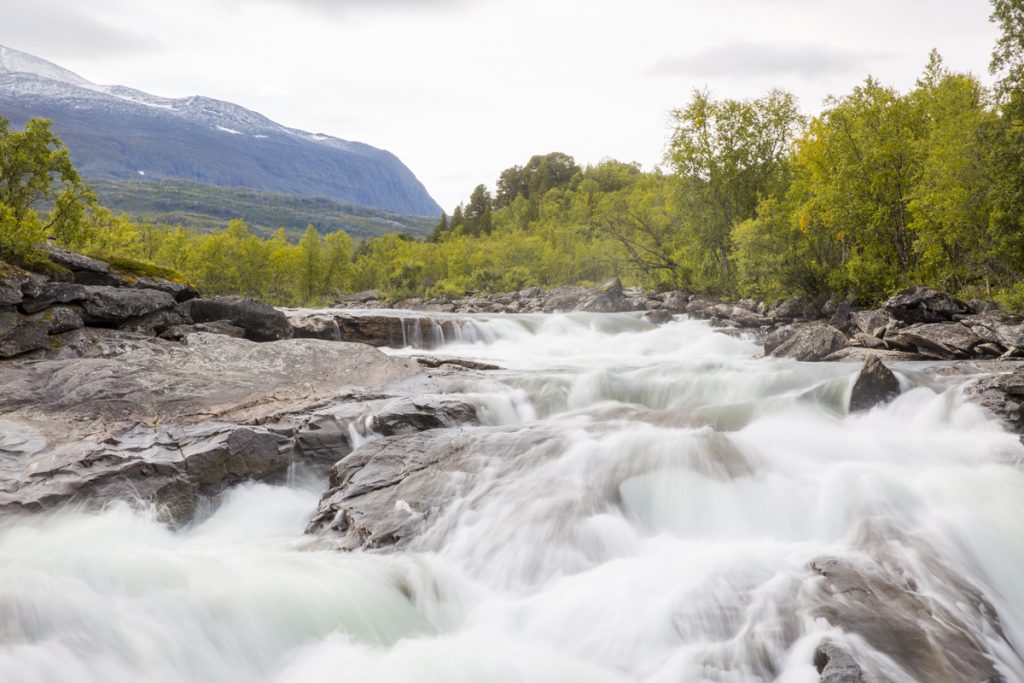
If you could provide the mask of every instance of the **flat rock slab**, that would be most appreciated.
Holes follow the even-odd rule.
[[[287,340],[262,344],[216,334],[192,334],[183,344],[153,339],[131,339],[129,344],[118,341],[126,334],[119,331],[114,339],[82,340],[85,354],[97,346],[97,357],[0,363],[0,419],[18,421],[38,431],[50,445],[52,454],[79,451],[78,441],[99,438],[138,423],[149,425],[188,425],[210,420],[257,422],[278,411],[296,410],[330,397],[350,386],[366,387],[394,382],[414,375],[422,371],[415,361],[391,357],[364,345],[312,340]]]

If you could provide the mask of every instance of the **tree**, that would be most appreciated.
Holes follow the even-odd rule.
[[[0,222],[4,223],[0,235],[0,254],[18,260],[31,259],[33,248],[49,234],[72,247],[84,243],[87,236],[86,210],[94,204],[94,198],[81,181],[62,142],[50,129],[50,122],[43,119],[31,119],[22,131],[10,131],[8,119],[0,117]]]
[[[473,235],[489,234],[493,230],[492,215],[492,198],[485,185],[480,184],[473,190],[469,202],[465,207],[464,220],[464,230],[466,234]]]
[[[688,105],[672,112],[674,128],[665,158],[681,182],[680,197],[688,216],[690,237],[695,242],[704,261],[705,279],[719,282],[727,288],[732,277],[730,259],[732,229],[739,223],[755,217],[759,200],[782,193],[788,185],[787,158],[791,144],[802,123],[794,95],[773,89],[766,97],[750,101],[714,100],[707,91],[695,91]]]
[[[322,279],[324,274],[323,253],[323,242],[321,234],[310,224],[306,229],[298,245],[298,267],[297,280],[299,296],[302,303],[307,305],[312,303],[320,296]]]

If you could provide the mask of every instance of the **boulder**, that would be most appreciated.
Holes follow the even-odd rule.
[[[31,351],[48,348],[50,344],[48,336],[48,326],[45,322],[41,322],[12,311],[1,311],[0,316],[0,358],[7,358],[15,356]]]
[[[414,398],[401,398],[390,401],[375,412],[369,422],[369,427],[373,432],[386,436],[399,435],[467,424],[479,424],[475,406],[462,400],[447,398],[443,396],[419,396]]]
[[[918,323],[886,334],[884,340],[888,346],[904,350],[914,351],[927,357],[944,360],[959,359],[972,357],[975,347],[985,341],[969,328],[957,322],[946,322],[944,323]]]
[[[120,325],[120,329],[145,335],[157,336],[176,326],[187,325],[191,322],[182,312],[178,306],[155,311],[139,317],[130,319]]]
[[[818,557],[809,566],[820,578],[808,597],[818,605],[810,610],[813,617],[822,619],[844,632],[857,635],[870,647],[880,652],[901,667],[908,680],[989,683],[1007,680],[1000,675],[987,651],[986,638],[1002,638],[1002,632],[995,608],[963,578],[945,570],[941,565],[931,569],[946,573],[943,589],[955,592],[947,603],[927,598],[928,593],[916,590],[919,583],[911,567],[901,566],[888,556],[883,560],[836,557]],[[846,669],[848,676],[853,674],[846,658],[838,658],[836,672]],[[984,637],[978,630],[983,621],[986,629]],[[957,612],[946,609],[945,604],[956,605]],[[834,678],[834,681],[859,680],[855,678]],[[893,535],[899,535],[893,530],[885,530]]]
[[[100,276],[110,274],[110,267],[108,263],[103,261],[65,250],[52,245],[47,245],[46,250],[52,262],[72,272],[75,276],[75,281],[79,282],[78,275],[82,274],[88,279],[93,280]],[[92,282],[84,282],[81,284],[95,284]]]
[[[983,377],[969,385],[965,390],[966,397],[982,406],[1001,421],[1014,432],[1024,435],[1024,366],[1010,372]]]
[[[197,298],[189,300],[182,304],[184,312],[196,323],[205,323],[226,320],[232,324],[245,330],[247,340],[262,342],[292,338],[292,328],[285,314],[263,302],[253,299],[244,299],[234,296],[212,298]]]
[[[815,650],[814,663],[820,676],[820,683],[869,683],[865,673],[849,653],[833,643],[825,641]]]
[[[170,294],[156,290],[140,290],[108,286],[86,286],[85,298],[81,301],[81,305],[86,323],[118,324],[133,318],[137,318],[159,310],[169,308],[175,305],[174,299]]]
[[[790,358],[801,361],[819,361],[847,346],[849,341],[840,331],[829,325],[822,324],[798,328],[784,341],[769,352],[769,356]]]
[[[882,309],[872,309],[874,310],[855,311],[851,313],[850,318],[851,328],[855,328],[865,335],[881,338],[885,331],[890,321],[888,315]]]
[[[605,283],[590,293],[576,305],[575,310],[581,311],[610,313],[631,310],[629,303],[624,295],[624,291],[620,280],[616,278]]]
[[[671,310],[661,309],[647,311],[643,316],[643,319],[655,325],[660,325],[668,323],[672,321],[674,317]]]
[[[0,262],[0,306],[15,305],[21,303],[23,296],[23,287],[29,282],[30,278],[29,273],[13,266]]]
[[[915,286],[903,290],[884,302],[884,308],[890,317],[906,324],[943,322],[953,320],[954,316],[968,314],[972,312],[966,304],[940,291],[925,286]]]
[[[859,331],[859,328],[854,330],[854,325],[852,321],[852,306],[849,301],[844,300],[836,304],[830,318],[829,324],[845,333],[850,333],[851,331]]]
[[[286,315],[292,328],[293,338],[306,338],[323,339],[333,341],[341,341],[342,337],[340,328],[333,314],[326,313],[311,313],[303,311],[289,311]]]
[[[56,304],[64,304],[82,301],[89,295],[85,286],[78,284],[54,281],[47,281],[43,283],[37,283],[26,293],[26,297],[19,307],[22,311],[28,314],[36,313]]]
[[[155,277],[134,275],[129,283],[131,287],[143,289],[153,289],[165,292],[171,295],[176,302],[180,303],[191,299],[196,298],[200,295],[199,291],[187,283],[182,283]]]
[[[67,332],[84,327],[84,322],[82,311],[79,307],[68,305],[57,305],[34,314],[27,317],[47,325],[47,333],[53,335]]]
[[[360,292],[343,297],[343,301],[353,303],[363,304],[383,299],[383,294],[378,290],[374,289]]]
[[[245,338],[245,330],[230,323],[229,321],[222,320],[207,323],[187,324],[181,324],[173,326],[163,332],[159,336],[163,339],[178,341],[182,341],[188,334],[203,333],[216,334],[223,335],[235,338]]]
[[[681,291],[671,291],[664,294],[662,300],[662,308],[676,312],[684,312],[687,304],[692,296]]]
[[[773,330],[767,334],[763,342],[764,351],[766,355],[771,355],[773,351],[787,341],[796,334],[799,328],[792,325],[784,325]]]
[[[789,299],[781,302],[770,309],[767,314],[768,317],[777,322],[790,322],[799,318],[804,315],[805,303],[799,299]]]
[[[41,456],[29,457],[21,468],[4,474],[15,481],[4,481],[0,489],[0,509],[41,511],[66,502],[77,501],[100,505],[115,500],[139,501],[159,505],[167,521],[183,523],[191,519],[199,496],[216,494],[229,485],[248,479],[284,478],[291,460],[290,441],[264,428],[211,422],[202,425],[155,430],[139,427],[119,436],[111,436],[82,457],[68,462],[54,462]]]
[[[864,364],[856,379],[852,389],[849,405],[849,412],[859,412],[868,410],[876,406],[890,401],[900,394],[900,385],[896,376],[878,357],[873,355],[865,360]]]

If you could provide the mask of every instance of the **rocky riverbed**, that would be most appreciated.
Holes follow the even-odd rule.
[[[416,310],[385,309],[365,294],[346,308],[279,311],[254,300],[203,297],[187,285],[115,272],[108,264],[55,250],[67,272],[48,278],[8,268],[0,283],[0,531],[0,634],[16,647],[0,646],[0,680],[329,680],[341,667],[363,680],[796,681],[987,682],[1021,680],[1024,600],[1015,577],[1024,566],[1020,536],[1024,415],[1021,321],[984,302],[964,302],[923,287],[901,292],[876,310],[856,310],[846,304],[716,302],[678,292],[648,296],[613,283],[594,289],[535,290],[456,302],[405,302]]]

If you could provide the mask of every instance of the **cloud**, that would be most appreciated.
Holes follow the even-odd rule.
[[[5,9],[0,27],[0,44],[23,50],[45,58],[79,57],[133,52],[158,47],[157,41],[149,35],[141,32],[122,28],[96,17],[95,11],[82,11],[78,7],[54,0],[33,0]]]
[[[649,69],[649,74],[661,76],[723,77],[750,76],[797,76],[809,78],[866,70],[872,62],[890,56],[885,53],[852,51],[823,45],[784,45],[753,43],[735,43],[735,44],[710,47],[688,55],[663,58]]]
[[[282,5],[292,8],[306,8],[333,15],[339,15],[351,10],[390,10],[394,9],[413,10],[429,10],[465,4],[466,0],[257,0],[260,4],[271,5]],[[227,0],[228,4],[237,5],[245,4],[237,0]]]

